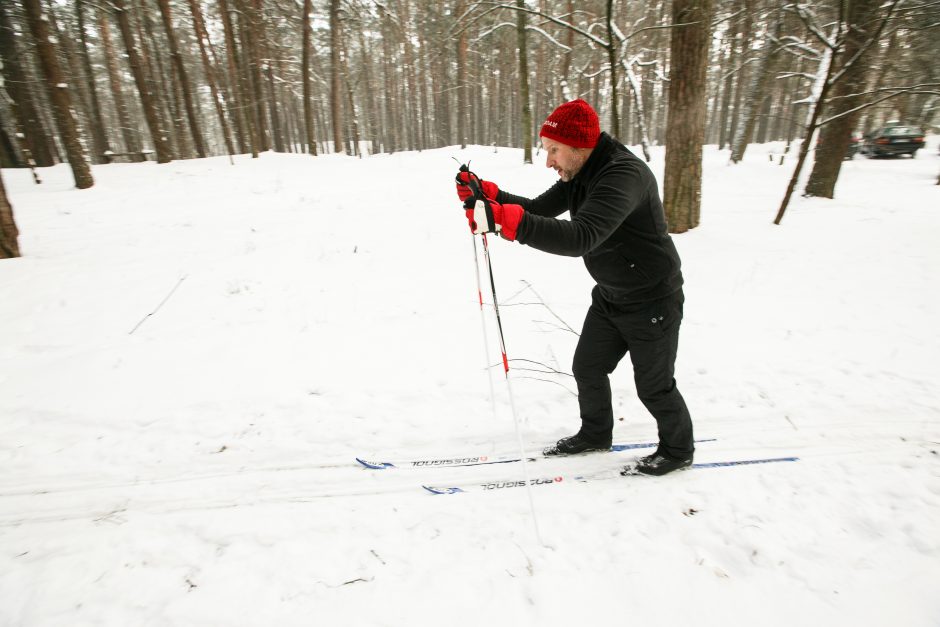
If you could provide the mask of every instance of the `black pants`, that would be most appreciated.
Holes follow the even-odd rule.
[[[692,421],[688,409],[674,379],[674,366],[677,353],[679,330],[683,314],[684,294],[680,291],[660,301],[622,307],[606,301],[595,286],[592,295],[592,304],[588,311],[573,362],[573,373],[577,383],[582,424],[579,435],[591,442],[604,443],[612,441],[613,416],[609,375],[628,351],[632,362],[637,393],[641,401],[657,421],[660,450],[677,458],[694,452]]]

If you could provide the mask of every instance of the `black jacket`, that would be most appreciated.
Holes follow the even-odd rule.
[[[583,257],[587,269],[598,285],[603,297],[610,302],[622,305],[638,304],[657,300],[678,292],[683,284],[680,258],[668,231],[655,177],[645,163],[606,133],[602,133],[598,143],[579,173],[568,183],[559,181],[537,198],[528,199],[500,191],[496,201],[521,205],[526,210],[515,237],[521,243],[552,254]],[[570,211],[571,221],[554,219],[566,211]]]

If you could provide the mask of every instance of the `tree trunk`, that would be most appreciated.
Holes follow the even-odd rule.
[[[161,56],[156,52],[161,49],[155,39],[152,17],[149,7],[145,4],[145,0],[130,0],[131,8],[128,14],[129,21],[136,32],[142,73],[149,86],[153,101],[159,117],[160,127],[165,129],[170,158],[189,158],[191,152],[187,147],[187,133],[179,100],[175,73],[172,68],[164,68]]]
[[[725,67],[725,46],[719,44],[714,65],[715,72],[710,82],[713,94],[708,114],[708,124],[706,132],[706,143],[718,143],[719,137],[718,123],[720,118],[720,100],[723,90],[721,77]]]
[[[741,119],[736,131],[732,145],[731,161],[736,164],[742,160],[747,147],[752,138],[757,118],[765,100],[770,97],[769,88],[773,80],[780,54],[779,38],[782,31],[782,20],[777,20],[774,36],[767,36],[759,63],[752,75],[750,86],[747,92],[741,114]]]
[[[361,63],[364,75],[363,78],[365,84],[365,88],[367,128],[368,138],[371,144],[371,148],[370,152],[374,154],[379,146],[377,122],[378,122],[378,113],[375,96],[376,92],[376,87],[374,83],[371,68],[372,56],[371,52],[367,47],[366,39],[361,29],[359,32]]]
[[[75,8],[80,42],[80,58],[84,67],[88,82],[88,89],[90,101],[90,124],[95,145],[96,161],[103,161],[103,154],[110,150],[105,131],[104,123],[102,118],[101,107],[95,83],[95,78],[88,49],[87,35],[85,29],[83,4],[84,0],[76,0]]]
[[[820,91],[815,102],[812,107],[804,134],[797,163],[774,221],[776,225],[780,224],[790,201],[812,143],[813,137],[818,127],[817,124],[831,85],[830,78],[833,72],[834,63],[828,62],[824,73]]]
[[[223,107],[224,99],[218,87],[215,71],[208,55],[207,47],[211,46],[198,0],[189,0],[190,9],[193,19],[194,31],[199,47],[206,80],[210,88],[211,95],[222,130],[228,154],[232,156],[236,153],[230,128]]]
[[[526,14],[522,11],[517,11],[516,29],[519,60],[520,95],[521,105],[521,128],[524,152],[524,163],[532,164],[532,116],[530,104],[527,44],[525,31],[526,25]],[[516,6],[522,9],[525,5],[524,0],[516,0]]]
[[[268,105],[268,114],[270,119],[271,135],[275,152],[286,152],[286,142],[284,128],[284,122],[281,115],[279,115],[277,103],[279,102],[277,86],[275,84],[273,63],[269,60],[265,65],[263,72],[267,81],[268,89],[268,94],[266,98]]]
[[[123,0],[112,0],[116,10],[116,14],[128,57],[128,61],[137,86],[145,118],[156,153],[157,163],[169,163],[172,159],[172,154],[168,141],[166,132],[162,127],[157,109],[157,105],[143,71],[142,62],[130,24],[127,12]]]
[[[721,107],[719,116],[718,139],[718,149],[721,150],[730,143],[729,136],[729,125],[731,104],[732,100],[735,75],[735,67],[738,58],[737,51],[737,37],[734,32],[729,31],[728,36],[729,40],[728,67],[728,71],[725,76],[722,91]]]
[[[571,29],[565,29],[566,33],[566,39],[565,44],[569,50],[564,51],[562,55],[562,66],[560,74],[560,96],[563,101],[569,101],[574,99],[570,86],[570,82],[571,66],[575,43],[575,31]],[[567,15],[574,16],[575,4],[574,0],[567,0],[566,9]],[[557,102],[553,105],[558,106],[562,102]]]
[[[317,156],[316,135],[312,98],[311,77],[312,33],[312,0],[304,0],[302,20],[302,86],[305,133],[308,154]]]
[[[91,122],[89,98],[86,88],[92,79],[85,80],[74,46],[74,35],[67,30],[60,29],[56,12],[56,8],[53,2],[47,2],[43,9],[47,18],[50,36],[54,38],[53,44],[57,51],[60,69],[64,83],[68,84],[73,110],[76,116],[75,123],[82,140],[82,149],[90,163],[101,162],[93,155],[96,149],[93,145],[90,153],[84,133],[91,132]],[[90,138],[94,141],[93,132]]]
[[[197,155],[201,158],[205,158],[207,154],[200,127],[198,110],[195,106],[188,74],[179,48],[173,25],[169,0],[158,0],[159,5],[167,37],[171,57],[175,66],[181,88],[190,131],[195,145]]]
[[[828,198],[834,198],[834,190],[851,137],[862,112],[855,111],[822,126],[819,141],[816,147],[815,162],[805,189],[805,195]],[[848,112],[865,102],[865,96],[856,95],[864,91],[869,71],[868,55],[864,53],[849,66],[831,89],[832,103],[825,106],[826,116],[833,116]],[[872,36],[868,28],[878,18],[880,2],[876,0],[854,0],[849,6],[846,22],[845,44],[834,63],[843,66],[863,49],[868,38]]]
[[[382,100],[384,111],[384,132],[386,151],[390,153],[396,152],[401,146],[399,131],[400,123],[398,117],[398,98],[388,97],[396,92],[397,88],[395,80],[396,74],[395,68],[396,62],[393,57],[391,41],[392,36],[391,19],[387,12],[383,12],[382,26],[383,66],[384,92],[386,96]]]
[[[107,72],[108,72],[110,88],[123,138],[125,151],[131,153],[137,153],[131,159],[138,162],[144,161],[145,157],[141,154],[141,148],[136,125],[132,124],[123,93],[120,68],[114,48],[111,35],[108,11],[102,6],[98,6],[98,23]]]
[[[91,187],[94,183],[90,168],[84,153],[68,86],[65,82],[60,68],[55,47],[52,42],[48,19],[41,7],[39,0],[22,0],[29,26],[36,44],[40,62],[48,87],[49,95],[60,137],[64,145],[77,188],[84,189]]]
[[[239,32],[241,40],[243,69],[246,75],[245,85],[248,92],[249,116],[252,120],[255,134],[256,148],[260,153],[270,149],[270,143],[265,120],[264,103],[265,99],[260,65],[261,57],[261,49],[258,41],[260,34],[258,22],[259,18],[251,5],[251,0],[236,0],[236,4],[240,9],[238,13],[239,21]]]
[[[411,150],[421,150],[422,146],[420,142],[420,128],[423,122],[420,115],[418,96],[419,89],[415,72],[416,65],[412,38],[409,0],[398,0],[397,4],[399,8],[399,30],[404,54],[403,65],[405,75],[403,100],[407,114],[405,125],[408,131],[409,143],[407,147]]]
[[[670,232],[681,233],[698,226],[700,220],[702,177],[702,148],[704,141],[707,92],[706,79],[711,28],[712,0],[673,0],[673,24],[690,24],[672,30],[668,111],[669,118],[666,130],[666,147],[664,189],[664,205]]]
[[[5,188],[2,176],[0,176],[0,258],[12,258],[20,256],[18,241],[19,232],[14,219],[13,210],[6,194]]]
[[[278,97],[275,85],[274,72],[278,69],[273,50],[275,46],[269,36],[261,0],[251,0],[251,7],[253,38],[256,57],[258,61],[258,77],[259,115],[263,121],[267,115],[266,128],[270,129],[266,144],[267,150],[273,148],[278,152],[286,152],[283,122],[279,114],[277,104]]]
[[[646,162],[651,162],[651,157],[649,149],[650,142],[646,120],[646,112],[644,106],[642,88],[639,82],[639,79],[632,68],[632,61],[624,62],[625,74],[630,85],[636,111],[637,126],[637,130],[640,136],[640,141],[643,154]]]
[[[729,143],[737,136],[743,98],[746,89],[750,83],[750,69],[748,62],[751,57],[750,53],[754,28],[754,0],[743,0],[745,12],[742,18],[742,47],[740,59],[740,65],[735,86],[733,107],[731,113],[729,132]]]
[[[30,89],[30,81],[25,72],[24,64],[17,62],[25,52],[18,50],[15,42],[13,25],[2,2],[0,2],[0,57],[4,86],[11,99],[11,110],[19,137],[20,147],[28,164],[43,167],[53,166],[55,162],[49,148],[50,142],[38,111],[33,94]]]
[[[358,116],[356,111],[353,91],[351,81],[345,81],[346,89],[348,113],[351,141],[352,154],[362,157]],[[348,63],[348,53],[345,49],[345,41],[343,44],[344,49],[343,54],[344,63]]]
[[[346,150],[343,135],[342,75],[341,60],[341,38],[339,13],[341,0],[330,0],[329,11],[330,39],[330,52],[331,64],[330,77],[331,85],[330,104],[333,130],[334,152],[345,154]]]
[[[618,89],[617,58],[616,39],[614,35],[613,24],[613,0],[607,0],[606,15],[606,22],[608,39],[607,52],[609,68],[610,90],[610,96],[609,100],[611,108],[611,135],[618,140],[620,139],[620,117],[618,111]],[[517,0],[521,3],[523,0]]]
[[[0,104],[0,168],[19,168],[26,167],[27,163],[24,151],[20,148],[19,143],[16,138],[21,136],[21,132],[15,124],[7,122],[4,115],[6,111],[4,107]]]
[[[458,37],[456,47],[457,78],[456,93],[457,102],[455,107],[457,118],[457,139],[463,150],[468,146],[468,131],[467,127],[469,104],[468,100],[467,75],[469,36],[466,29],[462,29]],[[455,8],[455,14],[459,19],[466,10],[466,0],[457,0]]]
[[[219,0],[219,10],[223,25],[229,72],[229,81],[233,98],[236,127],[239,136],[240,148],[242,152],[251,152],[253,158],[258,158],[257,145],[257,139],[252,116],[247,113],[249,98],[245,78],[245,74],[242,69],[244,52],[239,50],[236,41],[235,27],[231,17],[228,0]]]

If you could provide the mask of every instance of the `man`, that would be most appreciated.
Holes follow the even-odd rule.
[[[573,373],[577,383],[582,428],[545,451],[545,455],[568,455],[611,449],[613,417],[609,376],[626,353],[630,353],[638,397],[658,422],[659,448],[624,471],[660,475],[692,465],[694,449],[691,416],[673,378],[684,299],[679,255],[669,235],[656,180],[646,164],[606,133],[601,133],[597,113],[582,99],[560,105],[545,121],[539,134],[547,154],[546,166],[555,169],[561,179],[537,198],[529,199],[509,194],[490,181],[474,181],[490,201],[493,217],[502,237],[553,254],[581,257],[596,284],[573,360]],[[458,174],[457,195],[465,202],[471,195],[468,172]],[[472,208],[466,212],[472,228],[478,233]],[[570,212],[570,221],[555,219],[566,211]]]

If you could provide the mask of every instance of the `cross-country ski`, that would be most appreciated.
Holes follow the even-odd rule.
[[[527,487],[526,481],[518,479],[500,479],[500,480],[480,482],[464,482],[455,484],[439,485],[425,485],[421,487],[435,495],[452,494],[479,491],[483,492],[513,488]],[[631,470],[626,473],[622,470],[614,469],[580,474],[560,474],[536,477],[529,480],[528,486],[544,486],[575,482],[585,483],[600,480],[614,479],[626,475],[639,477],[644,475]],[[695,463],[691,465],[690,469],[707,469],[754,465],[771,464],[785,462],[795,462],[800,459],[796,457],[779,457],[775,458],[742,459]]]
[[[367,469],[376,470],[411,468],[451,467],[475,466],[521,462],[521,457],[517,455],[491,455],[479,454],[436,458],[428,458],[402,459],[391,461],[381,461],[369,460],[357,457],[356,461]],[[657,447],[657,442],[615,443],[610,448],[610,452],[618,452]],[[716,438],[697,439],[695,443],[714,442]],[[542,456],[534,455],[527,458],[531,462],[537,461]]]

